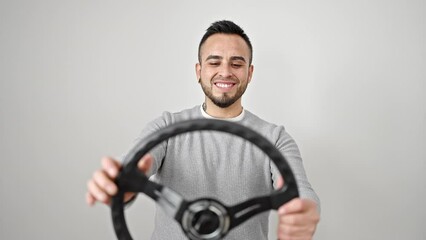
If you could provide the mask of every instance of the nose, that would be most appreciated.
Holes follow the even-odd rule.
[[[220,77],[227,78],[231,77],[233,75],[232,73],[232,69],[230,65],[228,64],[221,64],[220,69],[219,67],[219,71],[218,73]]]

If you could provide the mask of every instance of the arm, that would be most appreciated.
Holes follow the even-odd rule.
[[[278,211],[279,219],[278,230],[277,234],[280,240],[289,239],[311,239],[315,231],[320,218],[320,202],[318,197],[311,186],[306,175],[299,149],[292,137],[282,128],[280,132],[280,136],[276,143],[278,150],[279,148],[289,163],[295,176],[299,188],[300,198],[297,198],[283,205]],[[272,168],[272,174],[275,187],[281,187],[283,183],[276,168]]]

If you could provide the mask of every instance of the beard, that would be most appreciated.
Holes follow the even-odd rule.
[[[247,88],[248,84],[242,85],[237,88],[237,92],[233,95],[231,95],[228,93],[222,93],[221,96],[214,96],[212,92],[213,82],[209,87],[208,85],[203,83],[202,79],[199,80],[200,84],[205,95],[217,106],[221,108],[226,108],[230,106],[236,102],[237,100],[241,98]]]

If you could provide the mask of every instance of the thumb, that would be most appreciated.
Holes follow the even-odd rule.
[[[279,189],[282,187],[283,187],[284,183],[284,181],[282,177],[283,176],[279,176],[277,180],[276,188]]]
[[[152,155],[150,154],[145,154],[138,163],[138,169],[145,173],[146,174],[150,169],[152,165],[153,159]]]

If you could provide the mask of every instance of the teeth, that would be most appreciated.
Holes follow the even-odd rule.
[[[215,84],[219,87],[224,88],[228,88],[233,86],[233,84],[219,83]]]

